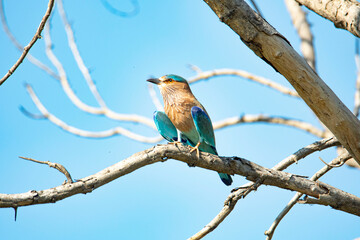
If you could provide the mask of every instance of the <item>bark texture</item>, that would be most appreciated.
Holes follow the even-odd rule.
[[[341,143],[354,157],[357,162],[360,163],[360,122],[354,115],[306,62],[292,47],[289,42],[268,23],[256,13],[242,0],[204,0],[212,9],[216,13],[220,20],[226,24],[239,35],[242,41],[262,59],[273,67],[277,71],[284,76],[295,89],[301,97],[323,123],[337,138]]]
[[[360,37],[360,3],[355,0],[295,0],[299,3],[305,6],[311,10],[315,12],[321,16],[333,22],[336,27],[344,29],[350,32],[357,37]]]
[[[196,158],[196,154],[190,154],[190,147],[181,145],[176,146],[170,144],[166,145],[159,145],[135,154],[93,175],[81,179],[74,183],[68,183],[49,189],[39,191],[33,190],[25,193],[15,194],[0,194],[0,208],[25,206],[38,204],[53,203],[79,193],[87,193],[115,179],[132,172],[144,166],[170,159],[175,159],[186,163],[190,166],[196,166],[218,172],[245,176],[248,180],[299,192],[320,200],[324,204],[345,212],[360,216],[360,198],[331,186],[321,182],[315,182],[300,176],[272,169],[265,168],[245,159],[237,157],[221,157],[207,153],[201,152],[200,158]]]

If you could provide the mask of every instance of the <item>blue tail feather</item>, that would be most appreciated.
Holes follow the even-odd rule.
[[[230,175],[228,174],[222,173],[218,173],[223,183],[228,186],[232,184],[232,179]]]

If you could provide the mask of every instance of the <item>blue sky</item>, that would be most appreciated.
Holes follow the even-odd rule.
[[[261,60],[241,42],[238,36],[222,23],[203,1],[139,1],[139,14],[126,19],[112,14],[98,1],[77,1],[64,1],[64,6],[74,31],[79,50],[101,94],[111,109],[121,113],[137,114],[150,118],[155,109],[148,92],[146,79],[151,75],[156,76],[173,73],[189,78],[196,74],[187,66],[192,63],[205,71],[220,68],[241,69],[291,87],[284,78]],[[184,239],[196,233],[218,213],[232,188],[224,186],[215,172],[197,168],[190,168],[182,162],[171,160],[145,167],[112,182],[86,195],[77,195],[53,204],[39,205],[20,208],[15,222],[13,209],[0,209],[1,239],[22,239],[26,238],[49,239],[74,239]],[[82,112],[71,103],[62,90],[58,82],[26,60],[0,88],[0,193],[19,193],[50,188],[62,184],[65,178],[54,169],[19,159],[18,155],[61,163],[78,179],[95,173],[153,145],[138,142],[119,136],[103,139],[82,138],[65,132],[48,121],[30,119],[19,111],[20,105],[34,113],[39,113],[24,88],[24,83],[30,83],[48,110],[67,123],[78,128],[91,131],[100,131],[119,126],[150,137],[156,136],[156,132],[141,125],[114,121]],[[263,114],[283,116],[303,120],[320,127],[319,123],[305,103],[244,79],[232,77],[219,77],[192,85],[193,92],[206,108],[214,122],[244,114]],[[287,156],[318,139],[310,134],[288,127],[260,124],[247,124],[215,131],[219,155],[244,157],[266,167],[271,167]],[[354,60],[354,37],[344,30],[336,29],[332,23],[310,12],[309,17],[315,37],[316,56],[319,75],[349,108],[353,108],[356,72]],[[263,185],[258,191],[239,201],[235,209],[225,221],[204,239],[262,239],[263,233],[295,193]],[[327,207],[296,205],[280,224],[275,234],[274,239],[353,239],[360,236],[359,218]],[[24,45],[30,41],[47,7],[47,1],[4,0],[4,7],[9,26],[20,43]],[[81,99],[91,106],[96,104],[72,56],[58,11],[55,7],[51,30],[55,53],[64,65],[72,87]],[[258,1],[265,18],[290,41],[294,48],[299,52],[299,40],[292,25],[283,1]],[[326,175],[322,181],[359,196],[360,172],[345,166]],[[312,155],[286,171],[310,176],[324,165],[317,157],[330,161],[335,155],[335,150],[331,149]],[[0,74],[4,75],[20,55],[1,29],[0,34]],[[54,69],[44,52],[44,40],[40,39],[29,52]],[[108,1],[118,9],[131,10],[131,1]],[[233,187],[247,183],[243,177],[235,175]]]

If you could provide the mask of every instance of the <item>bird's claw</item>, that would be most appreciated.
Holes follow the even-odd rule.
[[[200,142],[198,143],[197,144],[195,147],[191,147],[191,146],[189,147],[193,149],[190,150],[190,153],[194,152],[196,149],[196,154],[199,159],[200,155],[200,151],[199,148]]]
[[[182,142],[178,141],[172,141],[174,142],[169,142],[169,144],[175,145],[177,148],[179,144],[182,145]]]

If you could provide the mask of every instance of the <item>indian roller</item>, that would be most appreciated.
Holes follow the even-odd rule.
[[[183,143],[192,147],[191,153],[196,150],[198,158],[199,156],[199,150],[213,154],[218,155],[215,145],[215,136],[211,120],[206,110],[195,97],[192,92],[187,81],[179,76],[170,74],[157,78],[147,79],[148,82],[158,85],[163,99],[165,112],[159,111],[155,111],[154,116],[154,122],[160,134],[168,141],[175,144]],[[219,175],[224,184],[231,185],[232,179],[230,175],[223,173],[219,173]]]

